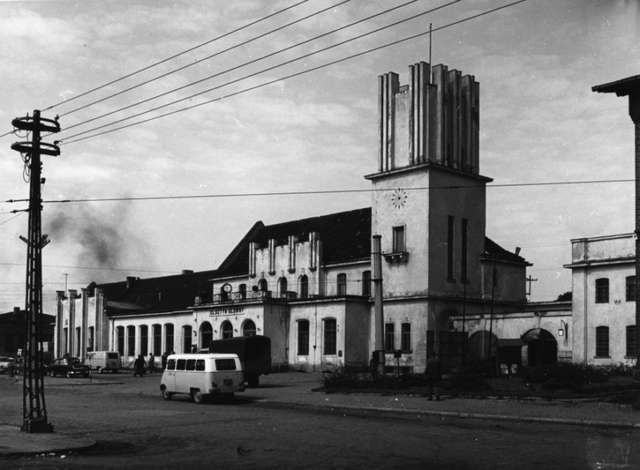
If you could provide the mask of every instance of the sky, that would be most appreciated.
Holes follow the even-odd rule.
[[[0,134],[12,130],[11,119],[69,100],[42,113],[48,119],[58,115],[63,132],[44,141],[63,140],[60,157],[43,157],[43,200],[222,194],[216,198],[43,204],[43,230],[53,241],[43,249],[44,312],[55,313],[55,291],[120,280],[128,276],[152,277],[192,270],[214,270],[258,219],[267,224],[370,206],[370,192],[273,196],[239,196],[250,193],[370,189],[363,176],[377,171],[377,75],[394,70],[406,84],[408,65],[428,58],[429,42],[425,36],[270,85],[115,132],[76,142],[68,136],[215,86],[222,87],[132,121],[207,101],[418,33],[506,4],[511,0],[461,0],[436,11],[332,49],[243,80],[246,75],[450,2],[422,0],[339,32],[143,104],[67,130],[71,126],[225,70],[405,2],[401,0],[309,0],[281,14],[82,97],[77,95],[294,4],[298,0],[172,1],[144,0],[36,0],[0,2]],[[640,73],[639,6],[636,0],[530,0],[500,11],[438,31],[432,34],[432,64],[442,63],[475,76],[480,85],[480,172],[498,184],[618,179],[633,179],[633,125],[627,114],[627,99],[591,92],[591,86]],[[487,235],[509,251],[521,246],[521,255],[534,265],[527,272],[536,278],[529,300],[551,300],[571,289],[571,273],[562,266],[570,261],[572,238],[633,232],[633,182],[487,188]],[[21,136],[0,137],[0,312],[24,305],[26,245],[17,237],[27,234],[27,215],[9,212],[27,205],[3,201],[29,197],[20,155],[9,147]],[[326,12],[137,88],[79,110],[74,109],[213,54],[332,5]]]

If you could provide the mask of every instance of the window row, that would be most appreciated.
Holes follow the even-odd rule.
[[[324,355],[335,355],[337,351],[337,324],[336,319],[331,318],[327,318],[322,321],[323,334],[322,337],[323,340],[321,352]],[[297,320],[297,355],[301,356],[305,356],[309,355],[310,346],[309,321],[307,320]]]
[[[595,280],[595,303],[608,303],[610,295],[610,282],[609,278],[599,278]],[[635,276],[627,276],[625,279],[625,300],[628,302],[635,301],[636,297],[635,290]]]
[[[339,273],[336,277],[336,296],[345,296],[349,293],[356,292],[347,287],[348,282],[359,282],[361,285],[358,293],[363,296],[371,297],[371,270],[366,270],[362,272],[360,280],[352,281],[348,281],[346,273]],[[304,299],[309,298],[309,280],[307,275],[300,275],[297,281],[297,298]],[[276,289],[277,297],[283,298],[287,297],[289,290],[288,281],[286,277],[280,277],[277,281]],[[269,291],[268,281],[263,278],[258,281],[257,290],[264,292]],[[247,284],[240,284],[238,288],[239,299],[247,299]],[[220,287],[220,298],[224,301],[230,299],[230,292],[223,290],[226,285]]]
[[[595,331],[596,335],[596,348],[595,357],[606,358],[610,357],[610,332],[608,326],[598,326]],[[636,357],[637,353],[636,334],[636,325],[630,325],[626,327],[626,344],[625,357]]]

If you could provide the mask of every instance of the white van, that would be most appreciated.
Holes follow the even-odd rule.
[[[120,354],[118,352],[110,351],[92,351],[86,353],[86,357],[84,361],[85,365],[88,365],[92,370],[96,370],[99,374],[105,371],[110,371],[114,373],[118,372],[121,366]]]
[[[162,376],[160,388],[162,396],[165,400],[169,400],[175,393],[188,394],[195,403],[201,403],[208,396],[221,394],[231,396],[237,391],[244,391],[245,385],[241,362],[237,354],[194,353],[196,354],[173,354],[168,356],[167,364]]]

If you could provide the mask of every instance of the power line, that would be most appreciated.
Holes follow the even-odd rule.
[[[207,45],[271,18],[294,8],[310,0],[301,0],[296,3],[250,22],[244,25],[222,34],[211,39],[175,54],[159,61],[153,63],[96,87],[74,96],[51,105],[42,110],[47,111],[62,104],[72,101],[113,84],[133,76],[157,66]]]
[[[70,139],[132,119],[202,95],[276,69],[354,41],[409,21],[460,2],[462,0],[454,0],[376,29],[302,55],[249,74],[184,97],[114,121],[61,138],[59,142]],[[201,79],[134,103],[70,127],[76,127],[86,123],[144,103],[205,81],[223,74],[286,51],[347,28],[372,18],[404,6],[414,1],[411,1],[378,13],[306,40],[284,48],[261,57],[244,63],[237,66]],[[275,81],[282,81],[281,78]]]
[[[180,71],[187,69],[207,60],[211,59],[224,53],[243,46],[293,25],[301,22],[342,5],[352,0],[343,0],[338,3],[329,6],[298,19],[249,39],[214,53],[162,74],[119,91],[70,110],[59,116],[63,117],[78,111],[120,95]],[[227,72],[231,71],[264,58],[255,59],[240,66],[225,70],[205,78],[141,101],[129,106],[112,111],[82,122],[66,127],[66,130],[73,128],[132,107],[176,91],[196,84]],[[420,0],[412,0],[407,3],[413,3]]]
[[[138,121],[65,142],[65,145],[89,139],[145,123],[168,116],[189,110],[257,89],[324,68],[373,52],[395,45],[441,30],[472,20],[526,1],[528,0],[519,0],[467,17],[425,32],[419,33],[357,53],[323,64],[256,85],[209,100]],[[364,35],[360,35],[353,39],[344,41],[284,63],[263,70],[245,77],[245,79],[257,74],[265,72],[286,64],[343,44]],[[67,139],[89,133],[95,130],[138,116],[134,115],[129,117],[78,133],[73,136],[68,136]],[[144,114],[176,103],[172,102],[138,114]],[[182,101],[221,87],[219,86],[190,96],[191,97],[176,101]],[[365,34],[370,34],[393,25],[389,25]],[[423,12],[415,17],[427,13]],[[446,6],[446,4],[438,8]]]
[[[22,213],[18,213],[13,216],[8,218],[1,221],[0,220],[0,225],[3,225],[16,218],[23,214]]]
[[[138,268],[131,268],[119,267],[115,268],[111,267],[79,266],[73,265],[43,265],[43,267],[52,268],[80,269],[85,270],[113,271],[130,272],[139,272],[156,273],[163,274],[172,273],[174,270],[153,270]],[[24,266],[24,263],[18,263],[0,262],[0,265],[5,266]]]
[[[399,187],[395,188],[375,188],[361,189],[357,188],[347,189],[292,191],[268,192],[202,194],[162,196],[139,196],[67,199],[47,200],[41,202],[50,204],[63,203],[106,202],[129,201],[168,200],[191,199],[220,198],[251,197],[280,196],[313,195],[338,194],[361,193],[388,192],[399,190],[411,191],[477,189],[479,185],[448,185],[442,186]],[[635,182],[635,179],[609,179],[605,180],[582,180],[515,183],[487,184],[486,188],[544,187],[549,186],[603,184]],[[8,203],[22,202],[26,199],[10,199],[3,202]]]

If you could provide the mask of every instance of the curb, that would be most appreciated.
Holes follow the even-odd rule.
[[[272,401],[266,400],[256,401],[254,405],[265,407],[281,409],[305,409],[320,412],[338,412],[363,413],[372,412],[387,415],[394,415],[398,417],[411,415],[416,416],[430,416],[466,419],[491,420],[518,422],[526,422],[550,424],[556,424],[602,428],[635,429],[640,429],[640,423],[628,422],[616,422],[599,420],[521,416],[499,414],[477,413],[412,409],[403,409],[379,407],[362,407],[346,405],[321,405]]]

